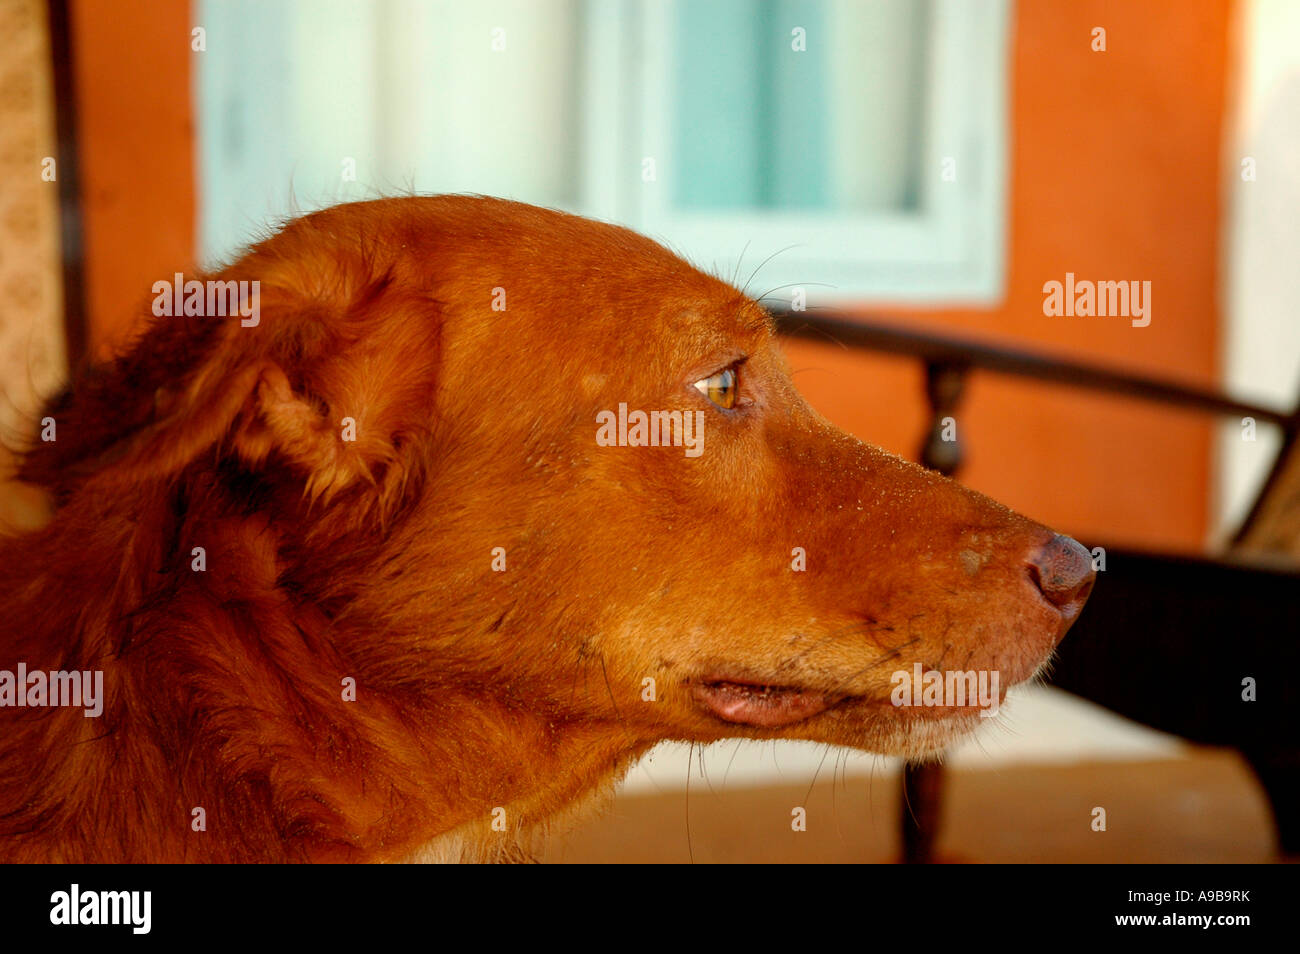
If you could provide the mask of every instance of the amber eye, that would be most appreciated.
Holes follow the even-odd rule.
[[[732,409],[736,404],[738,393],[738,375],[736,366],[731,366],[708,377],[695,382],[694,386],[712,402],[723,409]]]

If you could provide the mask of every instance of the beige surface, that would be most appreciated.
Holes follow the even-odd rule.
[[[1234,752],[1194,748],[1190,757],[1139,762],[1104,762],[1067,765],[1028,765],[948,772],[940,860],[956,862],[1265,862],[1275,860],[1274,834],[1265,796],[1247,767]],[[721,780],[693,777],[690,793],[675,791],[657,795],[621,796],[597,819],[552,843],[541,860],[552,862],[889,862],[897,859],[899,788],[896,777],[833,779],[829,760],[815,785],[720,788]],[[798,805],[807,810],[807,832],[791,831],[791,810]],[[1106,808],[1107,831],[1093,832],[1091,825],[1093,807]]]

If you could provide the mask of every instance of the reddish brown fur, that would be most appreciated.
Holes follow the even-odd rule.
[[[50,405],[59,438],[29,451],[20,477],[51,492],[58,509],[48,526],[0,544],[0,668],[103,669],[108,699],[102,719],[71,709],[0,708],[0,860],[399,860],[448,835],[469,857],[511,857],[519,841],[487,826],[499,805],[512,835],[526,834],[608,783],[660,739],[801,738],[920,755],[974,722],[972,715],[893,709],[888,673],[913,665],[1001,670],[1004,685],[1033,674],[1069,622],[1027,580],[1026,561],[1051,533],[968,490],[835,431],[794,392],[763,313],[732,286],[694,270],[653,242],[622,229],[500,200],[438,196],[342,205],[296,221],[215,277],[261,280],[261,324],[215,317],[153,319],[121,360],[95,371]],[[828,712],[778,730],[728,724],[700,708],[690,688],[722,673],[851,696]],[[597,447],[597,411],[631,407],[706,410],[705,454],[692,460],[679,448]],[[741,412],[714,409],[689,384],[744,356]],[[806,548],[808,572],[791,572],[791,548]],[[194,546],[206,548],[207,572],[189,569]],[[357,421],[356,443],[340,440],[342,417]],[[506,548],[507,571],[492,572],[492,548]],[[207,831],[190,830],[193,807],[206,809]],[[342,701],[343,678],[356,678],[357,702]],[[657,701],[642,701],[644,678],[656,679]],[[491,309],[495,287],[506,289],[507,311]]]

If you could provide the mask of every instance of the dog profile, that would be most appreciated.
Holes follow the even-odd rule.
[[[0,707],[0,861],[297,861],[504,860],[526,857],[545,830],[609,789],[631,763],[661,740],[806,739],[922,758],[979,722],[981,704],[897,705],[897,673],[995,673],[995,699],[1039,670],[1086,600],[1094,576],[1087,550],[974,492],[834,429],[795,392],[765,311],[739,291],[630,230],[503,200],[442,195],[340,205],[297,219],[206,280],[258,288],[257,320],[178,293],[171,314],[149,315],[123,354],[77,378],[41,412],[52,437],[28,446],[17,478],[47,494],[53,511],[45,526],[0,540],[0,671],[102,674],[99,707],[19,703],[26,681]]]

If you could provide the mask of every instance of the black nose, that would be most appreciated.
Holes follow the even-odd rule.
[[[1095,576],[1090,552],[1071,537],[1057,534],[1031,557],[1029,564],[1030,576],[1046,598],[1060,609],[1079,609],[1091,591]]]

